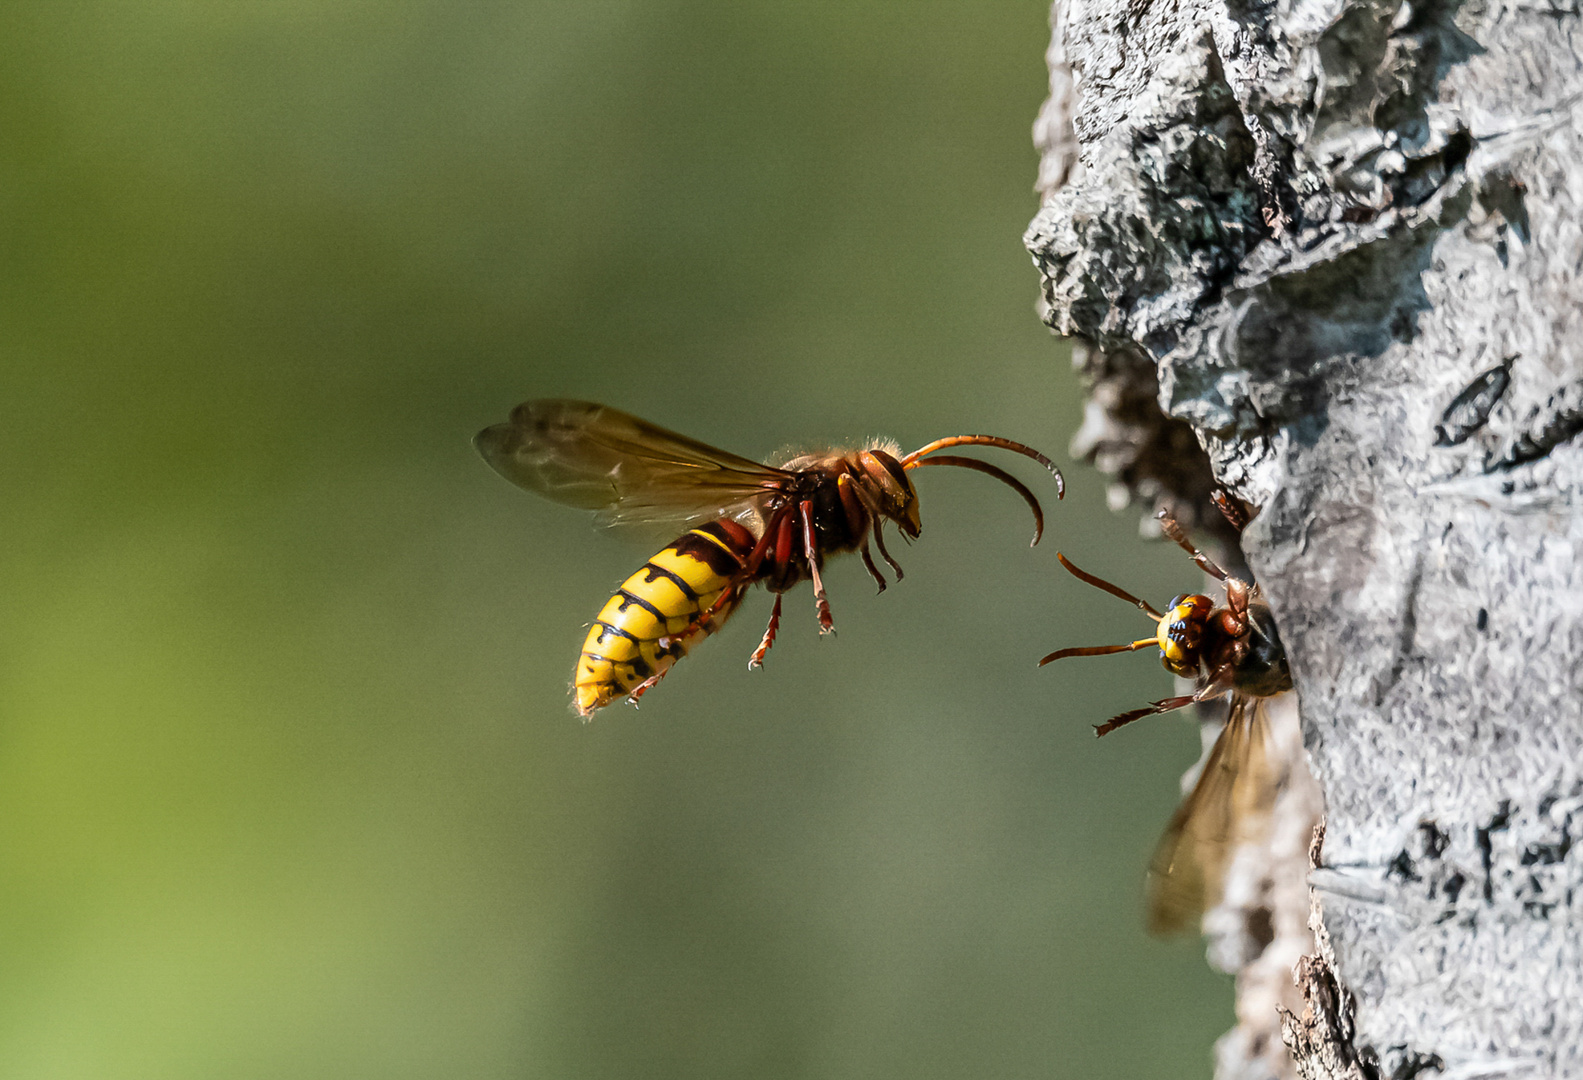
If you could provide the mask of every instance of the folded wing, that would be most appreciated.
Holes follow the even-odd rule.
[[[1150,930],[1160,935],[1194,930],[1204,911],[1219,902],[1226,868],[1237,846],[1263,839],[1267,831],[1269,815],[1278,787],[1269,758],[1267,743],[1267,723],[1262,700],[1234,694],[1227,720],[1192,791],[1184,799],[1164,832],[1151,862],[1148,893]]]

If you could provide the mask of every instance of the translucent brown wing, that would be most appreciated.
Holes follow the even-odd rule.
[[[1278,785],[1269,760],[1267,725],[1262,700],[1238,694],[1232,697],[1228,718],[1193,788],[1180,805],[1157,846],[1149,872],[1149,929],[1155,934],[1170,934],[1196,929],[1203,912],[1219,902],[1226,868],[1237,846],[1263,839]]]
[[[502,476],[523,488],[572,506],[597,511],[596,520],[604,524],[668,522],[691,523],[726,515],[746,508],[787,481],[794,474],[743,458],[665,429],[608,406],[574,400],[544,399],[527,401],[514,409],[509,422],[483,429],[474,440],[481,455]]]

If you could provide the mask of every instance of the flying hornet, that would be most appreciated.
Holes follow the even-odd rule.
[[[1154,635],[1125,644],[1061,649],[1042,658],[1040,666],[1068,657],[1105,655],[1158,647],[1164,666],[1175,675],[1196,682],[1194,693],[1160,699],[1094,726],[1100,737],[1138,719],[1229,695],[1228,717],[1194,785],[1171,819],[1151,860],[1149,879],[1149,926],[1154,933],[1171,934],[1194,926],[1203,912],[1219,903],[1226,866],[1236,846],[1263,838],[1278,785],[1268,754],[1263,700],[1293,688],[1286,657],[1270,610],[1256,585],[1230,575],[1194,546],[1166,510],[1156,514],[1165,533],[1203,570],[1223,584],[1224,596],[1220,604],[1206,594],[1177,595],[1163,613],[1112,583],[1085,572],[1058,553],[1061,564],[1077,578],[1134,605],[1157,624]],[[1220,492],[1215,501],[1239,531],[1247,518]]]
[[[886,549],[882,526],[891,522],[908,541],[921,535],[918,496],[908,473],[923,466],[956,466],[984,473],[1012,488],[1033,511],[1035,545],[1043,532],[1043,511],[1033,492],[1013,475],[982,459],[938,452],[963,445],[1007,449],[1037,461],[1055,477],[1058,498],[1065,494],[1062,474],[1046,456],[1020,443],[994,436],[962,435],[936,440],[905,456],[894,443],[877,439],[859,448],[798,455],[775,464],[761,464],[670,431],[608,406],[574,400],[542,399],[519,404],[508,422],[485,428],[474,441],[485,461],[507,480],[550,499],[596,512],[596,521],[607,525],[674,524],[687,529],[628,578],[595,618],[584,643],[574,679],[575,710],[585,718],[623,694],[634,704],[700,641],[719,630],[756,582],[776,595],[766,630],[747,666],[758,669],[777,637],[784,593],[811,579],[820,634],[833,632],[833,618],[820,571],[827,556],[856,550],[882,592],[888,583],[871,556],[870,541],[900,581],[903,570]]]

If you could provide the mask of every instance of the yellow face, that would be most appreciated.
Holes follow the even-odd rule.
[[[1174,673],[1186,678],[1195,678],[1199,675],[1200,649],[1204,628],[1214,604],[1208,596],[1195,594],[1177,597],[1159,622],[1157,630],[1157,642],[1162,654],[1162,664]]]

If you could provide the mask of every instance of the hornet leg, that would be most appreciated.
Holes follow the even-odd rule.
[[[883,519],[867,496],[859,489],[853,489],[870,515],[872,538],[882,557],[895,573],[898,581],[904,578],[903,570],[886,549],[882,531]],[[871,565],[870,572],[875,573]]]
[[[844,473],[839,478],[837,488],[852,534],[861,537],[860,551],[865,568],[876,582],[880,593],[886,590],[888,583],[875,566],[869,548],[867,534],[878,518],[869,511],[867,503],[857,494],[857,490],[848,474]]]
[[[1181,527],[1167,510],[1162,509],[1155,515],[1165,533],[1184,550],[1188,553],[1194,562],[1202,569],[1213,577],[1223,582],[1228,579],[1227,573],[1205,554],[1198,550],[1189,540]]]
[[[626,698],[627,702],[635,708],[639,707],[639,699],[649,690],[659,683],[669,669],[663,671],[646,679],[635,687]]]
[[[812,522],[812,500],[802,500],[799,505],[799,516],[801,520],[804,552],[812,579],[821,634],[833,633],[833,619],[819,569],[819,555],[814,536]]]
[[[1227,662],[1211,672],[1208,679],[1193,695],[1192,700],[1200,703],[1220,696],[1234,689],[1235,681],[1235,665]]]
[[[882,557],[895,573],[898,581],[902,580],[904,576],[902,569],[887,550],[883,537],[882,524],[880,520],[876,518],[873,526],[872,533],[875,544]]]
[[[757,669],[762,667],[764,658],[776,639],[781,613],[782,595],[777,593],[766,630],[760,644],[751,656],[748,665],[749,670]]]
[[[886,580],[876,567],[871,556],[866,536],[860,547],[860,552],[864,566],[878,584],[878,592],[883,593],[886,589],[888,584]]]
[[[1103,736],[1120,727],[1146,716],[1175,710],[1195,703],[1195,694],[1159,700],[1144,708],[1132,710],[1118,715],[1099,725],[1095,725],[1096,735]]]
[[[775,512],[767,522],[762,536],[748,555],[744,565],[744,577],[751,578],[756,576],[765,558],[773,558],[773,547],[779,534],[779,524],[787,511],[783,509]]]
[[[746,581],[723,591],[720,597],[684,630],[673,636],[662,636],[659,640],[660,647],[670,650],[680,645],[680,652],[671,652],[672,659],[678,659],[687,653],[697,641],[715,632],[723,621],[728,618],[742,598],[748,586]],[[626,700],[636,708],[644,694],[658,684],[671,668],[667,668],[639,683],[629,694]]]
[[[1223,487],[1216,487],[1210,497],[1212,502],[1237,532],[1241,534],[1250,520],[1251,516],[1244,503]]]

